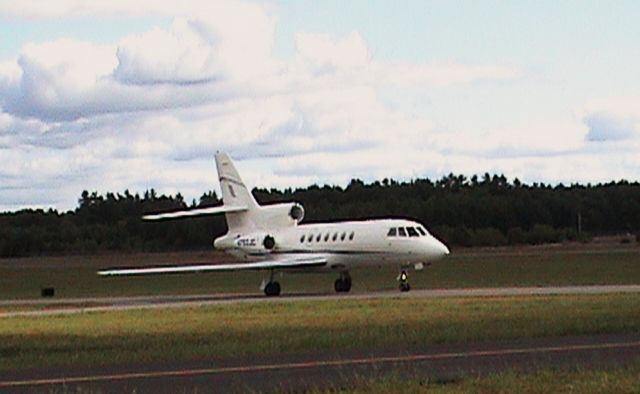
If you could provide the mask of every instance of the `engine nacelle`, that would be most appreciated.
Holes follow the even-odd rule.
[[[267,228],[270,227],[283,227],[295,225],[302,221],[304,217],[304,209],[302,205],[298,203],[282,203],[280,204],[267,205],[260,207],[261,224]]]
[[[305,212],[303,207],[302,205],[298,203],[294,203],[289,211],[289,216],[298,223],[302,221],[304,217]]]
[[[240,238],[235,239],[234,243],[236,247],[249,254],[262,254],[271,252],[276,246],[276,242],[275,238],[271,235],[266,233],[257,233],[239,237]]]

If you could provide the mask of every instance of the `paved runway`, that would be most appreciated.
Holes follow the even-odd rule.
[[[523,295],[591,294],[630,293],[640,293],[640,285],[608,285],[606,286],[525,287],[491,288],[443,289],[413,290],[407,293],[401,293],[397,291],[389,291],[343,294],[327,293],[311,294],[307,293],[291,294],[285,294],[279,297],[269,297],[256,293],[238,294],[172,295],[96,298],[41,299],[11,300],[0,301],[0,311],[3,307],[9,311],[0,312],[0,317],[29,316],[64,314],[117,310],[122,310],[215,305],[248,302],[287,302],[348,299],[421,298],[514,296]]]
[[[636,365],[640,360],[640,334],[608,335],[520,339],[505,341],[413,346],[406,349],[361,351],[348,353],[280,355],[276,357],[256,357],[226,360],[215,359],[190,362],[174,362],[170,364],[121,365],[88,368],[78,367],[11,372],[0,372],[0,391],[35,392],[64,390],[71,392],[97,391],[114,392],[222,392],[254,390],[265,391],[296,391],[317,387],[345,388],[353,384],[355,377],[366,378],[392,372],[408,377],[429,378],[441,381],[454,381],[468,374],[481,374],[509,369],[528,371],[544,368],[575,368],[604,367],[616,365]]]

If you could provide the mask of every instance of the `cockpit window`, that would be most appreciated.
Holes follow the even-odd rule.
[[[408,236],[407,235],[404,227],[400,227],[399,226],[398,231],[399,236],[404,237]]]
[[[418,232],[423,236],[426,236],[427,235],[426,230],[425,230],[420,226],[418,227],[417,228]]]
[[[407,231],[410,237],[419,237],[419,233],[417,231],[414,227],[406,227]]]
[[[387,236],[391,237],[395,237],[397,233],[397,228],[393,227],[394,228],[390,228],[387,234]]]

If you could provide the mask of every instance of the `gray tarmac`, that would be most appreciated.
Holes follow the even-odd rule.
[[[360,379],[367,379],[392,373],[404,378],[425,379],[442,383],[454,382],[466,376],[511,370],[528,372],[548,368],[561,369],[602,368],[637,364],[640,360],[640,333],[632,334],[534,338],[528,338],[504,341],[429,345],[409,345],[404,349],[374,349],[367,351],[335,353],[289,354],[267,357],[254,356],[250,358],[197,360],[189,362],[155,363],[93,367],[74,366],[56,369],[46,368],[36,370],[0,372],[0,392],[136,392],[140,393],[189,392],[238,392],[242,391],[263,392],[302,391],[318,387],[341,389],[352,387]]]
[[[471,288],[459,289],[435,289],[413,290],[407,293],[392,291],[342,294],[328,293],[302,293],[284,294],[278,297],[267,297],[260,293],[204,294],[200,295],[167,295],[124,297],[43,299],[7,300],[0,301],[0,311],[3,307],[9,311],[0,312],[0,319],[19,316],[39,316],[122,310],[192,307],[252,302],[287,302],[348,299],[355,300],[403,298],[483,297],[533,295],[590,294],[640,293],[640,285],[607,285],[605,286],[576,286],[542,287]]]

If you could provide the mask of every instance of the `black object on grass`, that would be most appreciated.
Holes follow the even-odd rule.
[[[42,288],[41,291],[41,296],[44,297],[53,297],[55,294],[55,289],[52,287],[48,287],[46,288]]]

